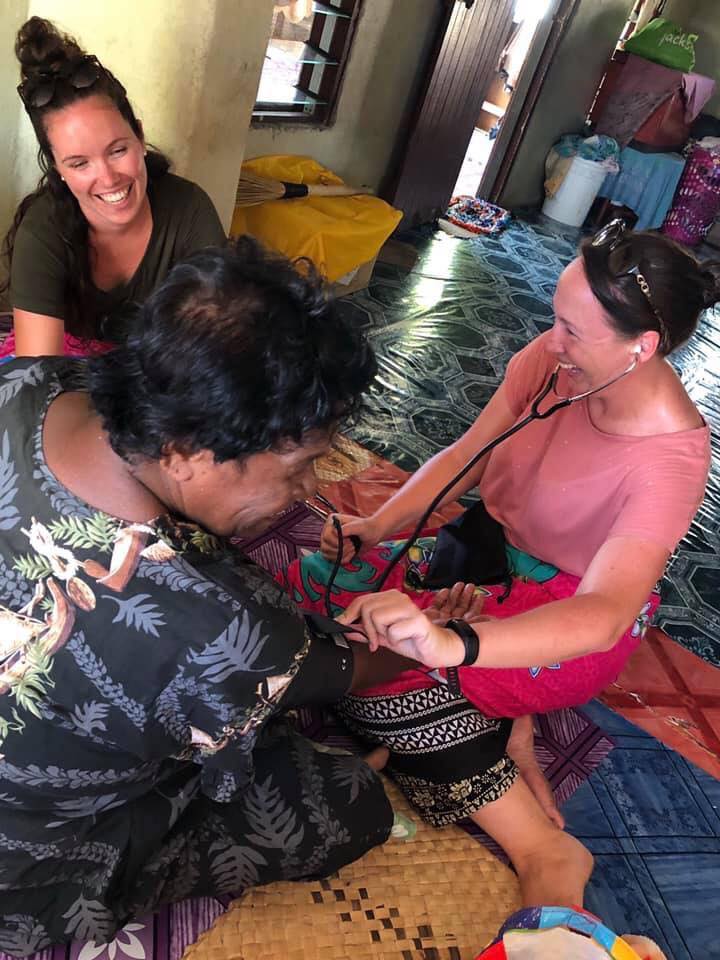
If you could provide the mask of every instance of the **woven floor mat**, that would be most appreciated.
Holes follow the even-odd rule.
[[[277,883],[254,889],[230,906],[209,931],[184,953],[184,960],[399,960],[472,960],[495,935],[503,922],[519,905],[517,877],[484,847],[455,826],[436,830],[422,822],[392,783],[385,783],[396,813],[410,823],[406,839],[394,838],[326,880],[295,883]]]

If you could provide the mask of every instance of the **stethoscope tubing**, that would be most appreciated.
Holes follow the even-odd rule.
[[[526,416],[483,446],[453,477],[437,494],[426,509],[407,540],[390,562],[376,582],[374,592],[380,592],[391,573],[412,547],[431,515],[449,492],[473,469],[482,458],[492,452],[496,447],[533,421],[547,419],[562,410],[607,388],[633,371],[637,365],[639,359],[635,356],[626,370],[596,387],[576,395],[567,397],[559,397],[556,390],[561,366],[557,365],[540,392],[536,396]],[[325,604],[327,615],[331,617],[331,594],[337,574],[342,564],[343,538],[341,525],[337,517],[333,515],[332,519],[338,542],[336,555],[326,587]],[[540,411],[540,405],[552,391],[560,398],[544,411]],[[357,554],[361,546],[358,536],[351,536]],[[333,506],[324,497],[317,495],[316,499],[329,507]]]
[[[557,382],[561,368],[559,364],[554,369],[543,388],[537,395],[531,406],[529,413],[522,419],[482,447],[440,491],[434,498],[416,525],[411,535],[400,550],[393,558],[376,583],[375,592],[381,591],[391,572],[410,550],[430,516],[447,495],[477,464],[482,458],[492,452],[496,447],[535,420],[545,420],[559,411],[579,401],[587,398],[605,389],[633,371],[639,362],[636,355],[626,370],[598,386],[582,393],[569,397],[563,397],[544,411],[540,411],[540,405],[551,391],[556,392]],[[340,544],[339,553],[343,552]]]

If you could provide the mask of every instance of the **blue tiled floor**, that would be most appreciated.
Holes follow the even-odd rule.
[[[582,840],[595,855],[596,867],[587,892],[586,905],[616,931],[642,933],[657,941],[672,960],[720,960],[720,783],[605,706],[595,702],[582,710],[616,741],[616,748],[563,808],[569,831]]]

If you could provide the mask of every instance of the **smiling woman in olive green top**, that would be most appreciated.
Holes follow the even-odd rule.
[[[23,78],[18,90],[37,137],[42,175],[38,188],[20,203],[3,248],[10,266],[8,283],[15,332],[0,349],[0,355],[92,354],[123,337],[122,310],[128,303],[142,303],[175,263],[201,248],[222,243],[226,237],[212,202],[198,185],[169,173],[169,162],[162,154],[146,148],[142,126],[134,113],[121,83],[93,56],[85,54],[73,38],[60,34],[50,22],[35,16],[20,28],[15,47]]]

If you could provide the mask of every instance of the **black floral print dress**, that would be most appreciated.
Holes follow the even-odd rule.
[[[130,524],[88,506],[59,483],[43,459],[42,430],[46,408],[61,391],[82,388],[84,362],[62,358],[16,360],[0,368],[0,949],[19,957],[72,938],[105,942],[133,915],[186,896],[236,894],[255,884],[329,874],[388,837],[393,817],[378,777],[358,759],[320,749],[291,729],[279,713],[301,683],[304,693],[332,688],[333,676],[309,676],[315,645],[299,612],[267,574],[196,526],[162,518],[150,524]]]

